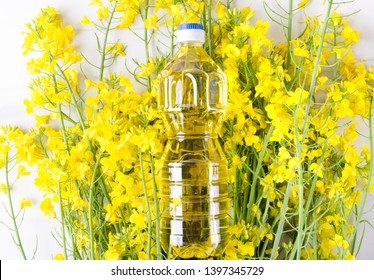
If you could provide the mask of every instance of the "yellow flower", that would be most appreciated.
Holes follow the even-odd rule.
[[[92,21],[86,16],[84,16],[81,21],[82,26],[83,25],[87,25],[92,24]]]
[[[143,213],[134,212],[130,217],[130,222],[135,224],[135,227],[139,229],[145,229],[147,226],[147,218],[145,214]]]
[[[128,93],[132,91],[133,89],[133,85],[129,79],[122,75],[120,75],[120,80],[119,82],[121,87],[125,87],[125,92]]]
[[[345,240],[344,239],[341,235],[337,234],[336,233],[333,240],[330,240],[330,244],[333,246],[336,246],[340,248],[343,248],[344,250],[348,248],[349,247],[349,243]]]
[[[344,260],[355,260],[355,256],[353,256],[349,250],[348,250],[345,255],[344,258]]]
[[[97,15],[99,20],[102,21],[103,19],[107,19],[109,16],[109,8],[105,6],[103,6],[99,8],[96,11]]]
[[[242,255],[247,255],[251,257],[253,257],[255,253],[255,248],[253,244],[253,242],[248,242],[244,243],[244,244],[240,242],[238,245],[238,252]]]
[[[158,30],[157,21],[158,23],[158,16],[155,14],[152,15],[144,21],[144,27],[146,28],[155,29],[153,30]]]
[[[139,251],[141,252],[137,252],[137,255],[139,260],[145,260],[149,259],[148,255],[143,251]]]
[[[19,203],[20,203],[20,209],[23,209],[25,207],[30,207],[32,206],[32,202],[29,200],[25,198],[22,198]]]
[[[345,137],[352,143],[356,140],[358,136],[357,129],[356,130],[357,124],[353,121],[352,121],[349,126],[345,129],[344,134]]]
[[[260,140],[260,138],[256,135],[255,134],[257,130],[256,129],[254,126],[249,126],[246,134],[244,138],[246,146],[252,146],[253,144],[257,144]]]
[[[8,190],[7,186],[3,183],[0,183],[0,193],[2,193],[7,194]],[[1,161],[0,163],[0,169],[1,167]]]
[[[172,202],[173,206],[177,206],[182,204],[182,202],[181,197],[176,197],[172,199]]]
[[[26,167],[22,165],[19,165],[18,167],[18,171],[17,178],[18,180],[21,176],[25,176],[30,175],[30,172],[26,171]]]
[[[130,8],[126,8],[123,12],[123,14],[120,18],[120,24],[115,27],[117,28],[129,28],[133,23],[137,14],[138,14],[138,11],[133,8],[129,7]]]
[[[324,194],[326,189],[323,181],[319,180],[317,180],[316,184],[316,188],[319,193]]]
[[[298,3],[298,8],[304,8],[305,6],[309,4],[310,0],[303,0]]]
[[[118,208],[110,204],[103,205],[106,212],[105,219],[105,220],[110,223],[116,223],[120,221],[120,219],[118,215],[117,210]]]
[[[235,46],[237,45],[232,44],[228,44],[224,47],[223,52],[223,56],[225,56],[229,58],[237,58],[239,57],[241,53],[238,47]]]
[[[279,148],[278,159],[279,160],[282,162],[283,162],[291,158],[292,158],[292,157],[286,147],[283,146]]]
[[[359,32],[354,30],[350,27],[348,22],[345,22],[344,25],[343,30],[341,34],[343,38],[344,38],[350,43],[355,43],[359,41]]]
[[[53,259],[54,260],[65,260],[65,258],[63,254],[59,253],[55,255]]]
[[[332,244],[331,244],[329,239],[322,239],[320,247],[319,246],[320,253],[323,259],[328,259],[333,251]]]
[[[228,260],[238,260],[237,252],[237,248],[239,241],[236,239],[234,239],[229,241],[225,249],[225,259]]]
[[[301,252],[302,259],[306,260],[310,260],[314,259],[314,248],[303,248]]]
[[[117,43],[113,45],[109,45],[107,46],[105,51],[108,53],[112,53],[110,54],[115,55],[125,56],[125,48],[123,44],[118,42],[119,43]]]
[[[323,166],[321,166],[316,163],[312,163],[309,168],[310,171],[315,172],[316,172],[317,176],[321,178],[323,178]]]
[[[219,20],[221,20],[221,21],[225,19],[226,15],[226,7],[220,2],[219,1],[216,5],[216,12]]]
[[[332,21],[334,26],[337,27],[341,26],[343,18],[341,14],[337,13],[333,13],[330,18],[331,18]]]
[[[270,201],[273,202],[277,196],[274,187],[274,183],[273,179],[271,175],[266,175],[260,182],[260,183],[263,187],[263,197],[265,198],[269,198]]]
[[[238,155],[234,155],[232,159],[232,165],[238,168],[238,169],[242,169],[243,167],[243,161],[244,163],[247,157],[245,156],[241,157],[241,159]]]
[[[176,27],[184,20],[183,15],[183,8],[181,4],[180,3],[171,5],[168,10],[168,14],[172,16],[174,21],[174,26]],[[168,24],[170,27],[172,22],[170,19],[167,24]]]
[[[100,6],[102,6],[103,5],[101,0],[90,0],[92,1],[88,4],[91,6],[95,5]]]
[[[295,56],[304,57],[309,57],[309,51],[305,49],[299,48],[301,47],[296,47],[295,49],[294,47],[293,53]]]
[[[50,118],[50,116],[48,115],[40,116],[36,115],[35,117],[36,123],[36,127],[38,128],[47,124],[48,124],[48,122]]]
[[[141,68],[142,68],[140,72],[137,75],[137,76],[142,77],[150,76],[153,72],[155,68],[155,64],[151,61],[147,64],[145,64],[141,63]]]
[[[52,219],[56,217],[56,213],[54,209],[54,205],[52,203],[52,199],[49,197],[45,198],[44,198],[40,205],[40,208],[43,212],[45,216]]]
[[[301,159],[296,157],[292,157],[289,161],[288,163],[288,167],[291,169],[297,168],[302,162],[302,160]]]

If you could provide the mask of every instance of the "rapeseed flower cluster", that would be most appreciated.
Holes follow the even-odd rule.
[[[11,190],[13,186],[8,179],[12,166],[17,166],[17,177],[30,175],[25,164],[37,167],[36,186],[45,196],[39,207],[47,217],[61,222],[60,242],[62,250],[54,259],[163,259],[167,255],[160,247],[159,173],[166,135],[156,104],[158,86],[155,78],[174,53],[174,30],[182,21],[203,22],[207,31],[206,50],[225,72],[228,78],[229,104],[219,137],[229,162],[229,179],[232,202],[232,223],[229,229],[230,239],[221,259],[353,259],[357,252],[357,228],[361,221],[366,198],[373,189],[373,143],[372,124],[374,71],[355,59],[352,47],[359,39],[359,33],[351,28],[346,18],[334,11],[334,1],[327,1],[325,19],[305,16],[303,34],[292,38],[292,21],[286,27],[289,31],[285,42],[276,45],[266,36],[270,23],[261,20],[253,21],[254,12],[250,7],[234,8],[232,1],[186,1],[156,0],[154,4],[147,0],[95,0],[90,3],[96,7],[96,18],[83,17],[82,23],[94,26],[104,37],[97,36],[101,61],[88,63],[100,72],[97,80],[80,73],[79,63],[86,58],[73,46],[74,28],[64,25],[60,14],[50,6],[42,10],[25,31],[24,54],[35,53],[26,66],[33,78],[30,83],[31,96],[25,103],[27,112],[34,115],[36,126],[27,133],[9,126],[0,128],[0,168],[5,169],[6,181],[0,184],[0,192],[7,194],[12,210]],[[139,18],[145,25],[143,39],[146,61],[135,61],[136,67],[126,74],[112,72],[110,67],[118,57],[127,55],[122,42],[108,43],[108,35],[113,28],[133,30],[132,26]],[[356,147],[358,117],[369,125],[369,146]],[[12,209],[17,244],[25,258],[16,214]],[[151,56],[150,45],[151,38],[167,49]],[[309,1],[301,1],[296,8],[289,11],[287,17],[302,11]],[[25,198],[20,201],[21,212],[33,205]],[[145,88],[141,95],[135,91],[134,82]],[[164,36],[169,37],[170,45],[165,44]]]

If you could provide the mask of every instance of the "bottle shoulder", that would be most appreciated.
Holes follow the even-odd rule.
[[[168,76],[172,73],[193,72],[204,72],[208,73],[217,72],[223,72],[220,68],[214,61],[205,51],[202,47],[190,46],[185,46],[180,48],[176,54],[161,72],[161,76]]]

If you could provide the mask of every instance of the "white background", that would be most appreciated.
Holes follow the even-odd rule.
[[[84,15],[94,15],[94,8],[88,6],[90,0],[26,0],[8,1],[0,0],[0,109],[0,125],[7,124],[17,125],[24,129],[28,129],[34,123],[31,117],[26,114],[23,100],[29,97],[28,83],[30,78],[25,66],[27,58],[22,56],[22,48],[23,39],[21,32],[26,30],[24,24],[34,18],[42,7],[52,6],[62,13],[65,23],[73,26],[77,34],[75,41],[80,51],[90,58],[95,58],[95,39],[93,31],[88,27],[81,27],[80,22]],[[33,201],[34,206],[27,209],[21,231],[27,256],[31,258],[37,242],[36,259],[51,259],[57,253],[62,252],[53,237],[58,227],[57,223],[44,217],[39,209],[41,196],[33,185],[33,176],[17,182],[14,191],[16,205],[21,197],[26,197]],[[367,64],[374,64],[374,18],[373,14],[374,8],[374,1],[364,0],[356,0],[355,2],[343,5],[337,10],[344,14],[350,14],[359,10],[360,12],[351,16],[350,21],[353,28],[360,31],[361,39],[355,48],[357,59],[367,60]],[[15,246],[6,227],[0,223],[0,259],[20,259],[20,255]],[[141,60],[144,51],[136,37],[128,33],[115,33],[114,37],[119,36],[128,43],[127,54],[128,58],[135,57]],[[374,259],[374,230],[368,227],[363,242],[363,246],[358,257],[360,259]],[[256,12],[254,20],[259,19],[268,20],[261,0],[238,0],[236,5],[241,6],[250,4],[251,8]],[[322,0],[312,0],[312,4],[307,13],[317,15],[322,14],[325,7]],[[282,40],[282,31],[277,25],[272,23],[268,35],[275,42]],[[7,202],[4,195],[0,193],[0,220],[10,225],[9,220],[2,204]],[[364,217],[374,225],[374,210]],[[288,0],[278,0],[283,6],[287,6]],[[135,30],[141,32],[141,22]],[[373,204],[374,200],[371,195],[369,206]],[[274,6],[274,0],[268,0],[269,4]],[[118,69],[124,69],[124,65],[117,65]],[[4,180],[2,172],[0,174],[0,181]],[[302,19],[297,17],[295,22]],[[96,75],[92,71],[90,75]]]

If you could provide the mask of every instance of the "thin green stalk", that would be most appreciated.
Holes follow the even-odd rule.
[[[156,218],[155,222],[156,240],[156,248],[157,252],[156,256],[157,260],[162,260],[161,238],[160,221],[160,217],[159,200],[157,196],[158,191],[157,190],[157,186],[155,176],[156,176],[155,171],[153,159],[153,157],[150,152],[149,155],[150,165],[152,176],[152,181],[154,196],[155,212]]]
[[[64,121],[64,114],[62,110],[61,104],[58,104],[57,108],[58,110],[59,115],[60,123],[62,130],[63,138],[67,151],[68,155],[70,155],[70,149],[68,143],[68,141],[66,133],[66,129]],[[58,94],[58,89],[56,77],[55,75],[52,75],[53,82],[54,84],[54,88],[55,94]]]
[[[327,30],[329,20],[331,12],[333,0],[328,0],[327,9],[323,26],[320,40],[317,52],[316,60],[315,60],[313,72],[311,79],[310,89],[309,90],[309,94],[306,105],[305,113],[302,127],[303,135],[302,140],[303,142],[308,133],[308,129],[306,129],[306,126],[308,118],[309,113],[311,108],[311,104],[314,94],[316,83],[318,76],[318,71],[320,64],[320,62],[324,45],[324,40]]]
[[[254,204],[255,192],[257,188],[257,179],[258,181],[260,171],[262,167],[262,162],[264,158],[266,153],[269,140],[272,134],[274,128],[273,124],[269,129],[267,134],[264,140],[264,144],[260,153],[253,179],[250,189],[246,188],[244,196],[244,200],[243,209],[244,213],[243,217],[246,217],[246,221],[248,222],[250,221],[251,211],[248,211],[249,207],[248,206]]]
[[[61,67],[57,64],[57,67],[60,73],[65,81],[72,100],[77,113],[79,118],[79,122],[82,129],[82,130],[86,130],[86,126],[84,121],[82,112],[75,97],[74,93],[65,74]],[[112,201],[111,200],[107,191],[105,187],[105,183],[103,181],[101,177],[100,176],[99,183],[101,187],[105,197],[108,201]],[[90,150],[93,154],[95,160],[96,151],[91,142],[88,138],[88,136],[86,136]],[[60,116],[62,127],[63,125],[62,130],[64,135],[64,139],[68,150],[69,152],[68,144],[66,140],[65,127],[63,121]],[[60,111],[61,113],[61,109],[60,107]]]
[[[296,157],[301,160],[302,146],[307,135],[308,131],[307,125],[309,113],[311,108],[311,104],[314,94],[314,90],[318,74],[319,65],[322,53],[324,40],[328,24],[328,20],[330,16],[332,4],[332,1],[328,1],[328,5],[319,46],[318,49],[311,82],[308,100],[307,101],[305,110],[305,114],[303,118],[302,131],[301,129],[302,135],[301,139],[299,138],[298,125],[298,115],[300,108],[299,106],[295,111],[294,118],[295,141],[296,153]],[[294,255],[296,249],[296,258],[299,259],[301,258],[301,253],[304,236],[304,209],[303,205],[304,197],[304,181],[303,176],[304,170],[302,164],[300,163],[297,169],[298,177],[298,194],[299,198],[298,213],[298,221],[297,234],[292,255]]]
[[[275,259],[276,259],[278,247],[279,247],[280,240],[283,234],[284,225],[286,217],[288,203],[291,191],[292,185],[291,181],[289,181],[287,185],[286,192],[284,196],[284,201],[283,199],[282,206],[280,215],[280,219],[277,230],[274,240],[272,251],[270,259],[274,260]]]
[[[207,30],[207,37],[208,37],[206,41],[208,42],[208,52],[211,57],[212,55],[212,20],[212,1],[210,0],[208,0],[208,13]]]
[[[67,134],[66,133],[66,129],[62,114],[61,104],[59,104],[58,107],[60,121],[62,134],[63,138],[66,148],[67,154],[70,155],[70,148],[68,142]]]
[[[95,194],[94,189],[96,181],[96,175],[100,162],[102,154],[103,153],[100,153],[97,159],[94,167],[93,172],[92,178],[89,190],[89,204],[88,209],[89,227],[90,247],[90,256],[93,261],[95,258],[95,247],[94,249],[95,244],[94,241],[95,239],[93,227],[93,212],[94,206],[93,208],[94,196]]]
[[[374,128],[373,117],[374,119],[373,112],[373,96],[369,96],[369,101],[370,99],[369,106],[369,120],[368,118],[369,124],[369,140],[370,152],[369,175],[367,180],[367,184],[364,188],[361,204],[359,208],[358,215],[357,213],[354,225],[355,232],[350,236],[348,243],[351,244],[355,238],[356,237],[358,228],[360,223],[361,223],[361,219],[364,213],[365,209],[366,202],[368,197],[371,184],[373,180],[374,174]],[[369,92],[369,94],[373,94],[373,92]]]
[[[62,238],[64,257],[66,261],[68,258],[67,250],[66,231],[65,224],[66,220],[62,202],[61,189],[60,181],[58,181],[58,196],[60,209],[61,217],[61,222]],[[66,133],[65,126],[63,119],[63,113],[62,115],[61,105],[58,106],[60,120],[62,128],[64,142],[67,150],[68,155],[70,155],[70,150],[68,144]],[[49,156],[45,147],[43,143],[40,134],[39,137],[39,143],[42,148],[43,153],[45,157],[45,158],[49,158]],[[70,233],[70,229],[68,226],[69,235],[72,236],[71,231]],[[55,77],[53,75],[55,83]]]
[[[75,94],[69,82],[69,81],[60,65],[58,64],[56,64],[58,70],[63,79],[64,79],[70,95],[71,99],[72,100],[76,111],[78,115],[80,125],[83,131],[84,129],[85,131],[86,126],[84,122],[83,115],[81,110],[78,104],[78,102],[75,96]]]
[[[290,69],[291,55],[291,43],[290,43],[292,39],[293,18],[293,0],[289,0],[288,17],[287,37],[287,55],[286,68],[284,69]]]
[[[28,260],[27,259],[22,243],[16,219],[16,214],[15,216],[14,210],[11,192],[11,189],[9,179],[9,158],[8,151],[5,156],[5,182],[7,189],[7,193],[9,205],[10,214],[12,221],[14,229],[12,230],[15,232],[16,244],[24,260]]]
[[[242,217],[238,214],[242,212],[243,211],[239,211],[242,209],[239,209],[239,199],[241,196],[239,195],[238,184],[238,180],[236,179],[233,186],[233,200],[234,216],[233,223],[236,224]],[[237,174],[237,169],[235,166],[235,174]]]
[[[58,195],[60,211],[61,219],[61,224],[62,238],[64,257],[66,261],[68,259],[67,248],[66,234],[65,223],[66,222],[65,218],[65,214],[62,200],[61,191],[61,185],[59,180],[58,183]]]
[[[108,36],[110,31],[111,24],[113,20],[114,14],[116,11],[117,1],[115,1],[114,5],[109,17],[108,23],[106,27],[103,44],[101,52],[101,56],[100,73],[100,77],[99,75],[100,80],[102,80],[104,75],[105,66],[106,56],[106,48],[108,40]]]
[[[307,200],[305,207],[300,207],[300,200],[304,202],[304,197],[300,195],[300,188],[302,188],[302,194],[304,194],[303,188],[304,184],[304,180],[299,178],[298,182],[299,192],[299,204],[298,211],[299,219],[299,226],[303,228],[305,223],[304,218],[307,220],[310,213],[310,208],[314,195],[317,180],[319,176],[315,175],[311,184]],[[290,254],[290,258],[293,259],[297,251],[297,259],[300,259],[301,255],[301,250],[303,246],[304,240],[304,236],[299,234],[296,242],[298,242],[298,246],[294,246]],[[325,146],[323,150],[322,155],[318,160],[317,164],[321,165],[323,161],[327,146]],[[304,171],[302,167],[301,163],[298,170],[299,177]],[[315,223],[315,212],[312,212],[313,217],[312,219]],[[302,151],[300,150],[296,150],[296,155]],[[298,133],[296,133],[294,137],[298,137]],[[300,227],[297,232],[300,233]],[[296,145],[296,149],[298,149],[298,145]],[[304,229],[302,229],[303,233],[304,234]],[[301,219],[302,224],[300,224]]]
[[[316,222],[315,221],[313,233],[313,239],[312,237],[313,243],[313,256],[314,260],[317,260],[318,258],[318,242],[317,231],[318,223]],[[316,219],[315,215],[316,215],[314,211],[313,213],[313,220],[316,220],[315,217]]]
[[[294,245],[293,252],[296,248],[297,254],[297,259],[300,259],[301,253],[303,234],[304,236],[304,204],[303,206],[304,200],[304,171],[303,164],[300,162],[297,169],[298,178],[297,182],[298,190],[298,199],[299,197],[298,206],[298,218],[297,237]],[[296,159],[301,159],[302,148],[303,142],[299,143],[298,122],[298,113],[301,107],[298,107],[295,112],[294,119],[295,140],[296,154]]]
[[[268,217],[268,211],[270,207],[270,201],[269,196],[266,201],[266,204],[264,212],[262,215],[261,222],[261,226],[258,231],[255,240],[255,242],[258,242],[262,231],[262,229],[264,225],[267,221]],[[259,205],[261,201],[259,199]]]
[[[146,61],[148,64],[150,57],[149,44],[148,29],[146,28],[144,28],[144,41],[145,45]],[[144,19],[148,18],[149,6],[149,0],[146,0],[145,5],[145,12]],[[151,92],[151,78],[149,74],[147,77],[147,88],[148,92]]]
[[[144,194],[146,202],[147,214],[147,221],[148,219],[147,227],[148,235],[147,254],[149,259],[150,259],[151,253],[151,240],[152,234],[151,225],[152,227],[151,220],[150,206],[147,188],[145,179],[145,175],[143,165],[142,153],[140,149],[139,150],[139,156],[138,154],[140,165],[140,169],[142,177],[142,181]]]
[[[172,19],[171,28],[171,57],[175,56],[174,55],[174,38],[175,30],[174,26],[175,22],[174,16],[172,16],[171,21]],[[175,0],[173,0],[172,3],[173,6],[175,4]]]

